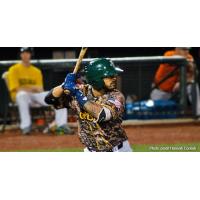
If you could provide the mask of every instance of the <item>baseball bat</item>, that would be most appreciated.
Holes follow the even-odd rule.
[[[82,47],[82,49],[81,50],[77,61],[73,71],[74,74],[77,74],[79,70],[83,59],[88,49],[87,47]],[[64,93],[66,94],[70,94],[70,91],[69,90],[65,90]]]
[[[76,74],[79,70],[83,59],[86,53],[88,48],[86,47],[82,47],[81,51],[80,52],[79,57],[76,63],[73,73]]]

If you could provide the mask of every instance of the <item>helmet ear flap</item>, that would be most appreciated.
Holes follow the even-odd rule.
[[[86,82],[90,85],[94,87],[94,89],[101,90],[103,87],[104,89],[104,84],[105,86],[104,81],[103,79],[94,79],[96,80],[92,79],[94,80],[88,79],[86,77]]]
[[[104,88],[105,84],[103,79],[98,79],[100,80],[96,80],[92,83],[90,84],[95,88],[93,89],[102,90],[100,89]]]

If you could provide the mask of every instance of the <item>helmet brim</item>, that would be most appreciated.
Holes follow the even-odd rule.
[[[115,69],[118,75],[119,74],[124,72],[124,70],[119,67],[115,67]]]

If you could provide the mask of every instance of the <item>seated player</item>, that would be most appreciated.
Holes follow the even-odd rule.
[[[72,107],[78,116],[79,128],[79,136],[81,141],[85,146],[85,152],[131,152],[132,150],[129,144],[128,139],[124,130],[122,127],[122,116],[123,118],[125,99],[121,92],[116,89],[118,70],[110,60],[106,59],[94,59],[85,69],[85,73],[88,85],[81,84],[77,84],[77,78],[75,74],[68,74],[63,84],[53,89],[46,98],[46,102],[55,106],[55,108],[66,107]],[[70,95],[65,95],[64,90],[70,91]]]
[[[151,99],[154,100],[166,100],[170,99],[173,95],[175,93],[180,90],[180,77],[179,70],[175,70],[177,66],[169,64],[161,64],[158,69],[155,76],[154,83],[156,87],[151,93]],[[188,61],[187,72],[187,94],[190,102],[192,103],[192,85],[194,82],[194,71],[195,69],[194,60],[192,56],[189,51],[190,51],[190,48],[184,47],[176,47],[174,50],[168,51],[163,55],[166,56],[177,56],[177,55],[185,57]],[[196,91],[197,95],[196,103],[197,101],[197,106],[196,110],[197,116],[200,116],[200,98],[199,87],[197,83],[196,85]]]
[[[32,48],[27,47],[23,47],[20,51],[21,62],[16,64],[9,69],[8,74],[8,84],[10,92],[10,95],[12,99],[17,105],[19,109],[20,119],[20,127],[24,135],[30,134],[31,130],[31,124],[30,107],[36,104],[40,106],[48,106],[44,100],[48,92],[43,92],[43,79],[41,71],[37,68],[31,64]],[[67,109],[55,110],[56,117],[56,121],[58,129],[63,131],[64,133],[69,134],[73,132],[67,125]]]

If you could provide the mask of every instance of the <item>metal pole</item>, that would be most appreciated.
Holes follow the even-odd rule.
[[[194,81],[192,83],[192,109],[193,117],[196,118],[197,116],[197,88],[198,90],[197,83],[198,85],[197,76],[197,68],[195,63],[194,72]]]
[[[197,84],[195,80],[192,84],[191,82],[192,92],[192,113],[194,118],[196,118],[197,114]]]
[[[186,65],[182,65],[180,68],[180,103],[181,115],[185,115],[187,104],[186,99],[187,101],[186,92],[186,86],[187,82],[186,75]]]

